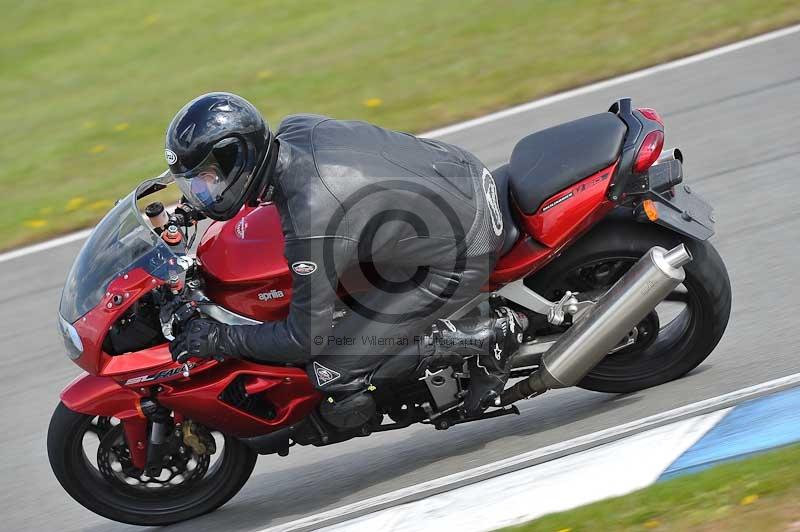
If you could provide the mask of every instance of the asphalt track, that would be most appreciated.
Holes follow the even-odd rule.
[[[640,393],[615,396],[577,390],[557,391],[521,405],[522,415],[460,426],[441,433],[423,426],[352,441],[327,448],[294,448],[289,458],[262,457],[251,480],[234,500],[216,513],[172,528],[189,531],[254,530],[480,465],[758,383],[800,371],[800,322],[795,306],[800,297],[800,209],[797,197],[800,148],[796,124],[800,122],[800,33],[794,33],[681,66],[634,77],[625,83],[588,91],[447,134],[444,139],[472,150],[491,168],[504,162],[514,143],[527,132],[606,109],[617,96],[632,96],[636,104],[658,108],[667,122],[667,146],[679,146],[685,153],[687,181],[717,208],[718,233],[714,240],[728,266],[734,289],[733,316],[725,337],[707,362],[685,379]],[[3,355],[0,359],[0,501],[2,530],[135,530],[97,517],[71,501],[50,473],[45,450],[45,432],[60,389],[79,371],[63,354],[56,331],[55,314],[63,278],[81,243],[77,242],[0,262],[0,339]]]

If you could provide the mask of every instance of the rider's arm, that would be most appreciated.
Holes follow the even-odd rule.
[[[270,322],[254,326],[230,326],[230,335],[236,355],[257,361],[300,363],[307,362],[321,350],[322,342],[331,332],[332,317],[336,299],[336,289],[338,278],[334,264],[341,265],[345,263],[352,247],[350,241],[332,237],[317,237],[286,240],[285,253],[293,278],[290,311],[288,317],[282,321]]]

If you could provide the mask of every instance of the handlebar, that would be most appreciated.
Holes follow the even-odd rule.
[[[182,202],[174,209],[173,214],[175,217],[177,222],[184,227],[190,227],[200,221],[206,219],[206,216],[196,209],[187,203],[185,203],[185,199],[182,197]]]
[[[172,225],[185,228],[189,228],[193,226],[198,222],[207,218],[202,213],[190,205],[185,203],[179,203],[170,215],[161,202],[152,202],[145,209],[145,213],[157,233],[162,233],[167,226]]]

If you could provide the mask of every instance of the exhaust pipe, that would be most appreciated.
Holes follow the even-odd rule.
[[[659,157],[653,166],[671,161],[676,160],[683,163],[684,159],[682,152],[677,148],[671,148],[673,149],[664,150]]]
[[[589,309],[587,315],[568,329],[542,357],[541,364],[537,371],[504,392],[501,397],[501,405],[507,405],[519,400],[544,393],[548,390],[573,386],[586,376],[620,341],[685,279],[685,273],[682,267],[693,259],[685,245],[681,244],[668,251],[658,246],[652,248]]]

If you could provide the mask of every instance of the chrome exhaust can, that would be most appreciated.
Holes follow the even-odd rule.
[[[679,285],[685,280],[683,266],[693,260],[685,245],[681,244],[668,251],[658,246],[652,248],[619,279],[587,312],[581,319],[571,326],[542,357],[541,365],[534,373],[503,393],[502,404],[509,404],[520,399],[543,393],[549,389],[564,388],[577,384],[619,344],[621,340]]]

